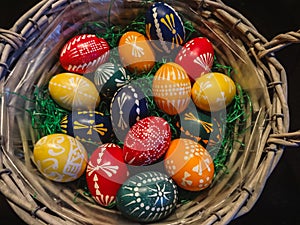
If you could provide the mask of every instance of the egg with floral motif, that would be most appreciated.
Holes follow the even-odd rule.
[[[175,50],[184,43],[185,39],[185,28],[181,18],[174,8],[168,4],[163,2],[155,2],[146,12],[145,18],[146,28],[146,35],[151,42],[152,46],[154,47],[156,51],[166,53],[170,53]]]
[[[153,67],[155,63],[155,56],[154,52],[147,39],[144,35],[136,31],[128,31],[122,35],[119,41],[118,48],[120,59],[124,67],[125,67],[132,73],[140,74],[149,72]]]
[[[193,85],[192,90],[192,97],[193,101],[198,108],[205,111],[210,112],[214,112],[226,109],[226,108],[233,100],[236,94],[236,86],[234,81],[228,76],[222,73],[214,72],[210,72],[212,73],[205,74],[198,78]]]
[[[110,48],[106,40],[93,34],[80,34],[73,37],[67,41],[61,50],[59,59],[61,64],[63,68],[69,72],[83,74],[92,72],[100,65],[108,60],[109,56],[109,52]]]
[[[121,214],[132,221],[144,223],[155,222],[163,219],[168,217],[174,210],[178,202],[178,190],[176,185],[173,180],[163,173],[154,171],[148,171],[139,173],[131,177],[123,183],[117,194],[116,205]]]
[[[99,204],[106,207],[110,207],[115,205],[117,193],[123,183],[128,179],[129,173],[126,165],[123,159],[122,152],[122,148],[114,143],[107,143],[101,145],[94,151],[90,157],[87,167],[86,172],[86,179],[88,188],[95,201]]]
[[[171,130],[170,126],[166,120],[160,117],[154,116],[149,116],[142,119],[137,122],[131,127],[126,136],[124,141],[123,154],[125,162],[131,165],[138,166],[144,165],[143,166],[152,164],[156,162],[164,155],[168,148],[171,140]]]
[[[162,65],[156,72],[154,76],[152,85],[153,97],[155,102],[160,109],[164,112],[170,115],[175,115],[185,110],[189,103],[191,99],[191,83],[189,78],[187,74],[183,68],[179,65],[173,62],[169,62]]]
[[[53,181],[60,182],[70,182],[75,180],[79,178],[85,171],[87,165],[88,157],[85,147],[78,140],[71,136],[64,134],[57,133],[45,136],[38,140],[34,146],[33,153],[33,160],[38,169],[44,177]]]
[[[212,43],[205,37],[197,37],[190,40],[186,43],[184,45],[180,50],[175,60],[176,63],[180,65],[184,68],[191,79],[193,81],[195,80],[202,75],[207,73],[210,72],[213,65],[214,59],[214,49]]]
[[[81,75],[73,73],[60,73],[55,75],[50,79],[49,83],[48,88],[50,95],[57,104],[63,108],[71,111],[74,110],[93,110],[99,105],[100,101],[100,97],[97,89],[93,82],[92,82],[87,78]]]
[[[192,140],[183,138],[179,138],[171,141],[170,147],[166,153],[164,160],[165,169],[178,186],[185,190],[192,191],[199,191],[205,189],[209,187],[213,180],[214,174],[214,164],[212,159],[210,155],[206,149],[202,145]]]

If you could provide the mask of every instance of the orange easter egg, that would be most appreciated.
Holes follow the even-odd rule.
[[[183,138],[179,138],[172,141],[168,150],[166,154],[164,163],[167,173],[169,174],[179,187],[189,191],[199,191],[204,189],[208,187],[211,183],[213,179],[214,173],[214,164],[212,159],[210,155],[206,149],[202,145],[192,140]]]
[[[142,34],[138,32],[134,31],[128,31],[122,35],[119,41],[118,49],[121,61],[124,67],[125,67],[131,72],[135,72],[139,74],[150,71],[153,67],[155,63],[155,56],[147,38]]]
[[[192,90],[192,98],[196,106],[200,109],[206,111],[213,112],[221,110],[226,108],[233,100],[236,94],[236,86],[233,80],[228,76],[222,73],[212,72],[213,73],[208,73],[199,77],[193,85]]]
[[[162,65],[157,71],[153,79],[152,88],[154,100],[158,107],[166,113],[170,115],[175,115],[185,110],[190,102],[191,92],[191,83],[189,78],[185,70],[181,66],[173,62],[169,62]]]

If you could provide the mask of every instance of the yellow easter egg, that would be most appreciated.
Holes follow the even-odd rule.
[[[128,31],[122,35],[119,41],[118,49],[121,61],[124,67],[126,67],[130,72],[143,73],[150,71],[153,67],[155,63],[155,57],[154,52],[151,47],[146,37],[142,34],[138,32],[134,31]]]
[[[191,92],[191,83],[189,78],[186,72],[180,65],[173,62],[169,62],[162,65],[157,71],[153,79],[152,88],[154,100],[158,107],[166,113],[170,115],[174,115],[179,113],[185,110],[190,102]]]
[[[49,92],[51,96],[57,104],[64,108],[68,110],[93,110],[99,105],[100,99],[99,94],[96,87],[94,83],[87,78],[81,75],[73,73],[61,73],[53,76],[50,80],[48,87]]]
[[[86,150],[82,144],[77,140],[71,136],[64,134],[58,134],[52,134],[45,136],[38,140],[34,147],[33,154],[33,159],[38,169],[42,175],[51,180],[58,182],[68,182],[73,181],[79,178],[85,171],[87,164],[88,156]]]
[[[196,106],[200,109],[205,111],[212,112],[218,111],[226,108],[233,100],[236,94],[236,86],[233,80],[228,76],[224,74],[216,72],[211,72],[213,73],[208,73],[198,78],[193,85],[192,90],[192,98]]]

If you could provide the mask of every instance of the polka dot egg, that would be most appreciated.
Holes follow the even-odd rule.
[[[219,111],[226,108],[233,100],[235,96],[236,92],[236,87],[234,81],[228,76],[222,73],[212,72],[213,73],[208,73],[204,75],[197,79],[192,88],[192,98],[195,104],[199,109],[212,112]]]
[[[163,219],[167,217],[172,213],[176,206],[178,199],[178,192],[177,187],[173,180],[163,173],[153,171],[149,171],[136,174],[123,183],[117,194],[117,207],[122,214],[133,221],[140,222],[154,222]]]
[[[66,134],[58,134],[52,134],[45,136],[38,140],[34,147],[33,154],[33,158],[36,165],[39,171],[47,178],[54,181],[61,182],[68,182],[73,181],[79,178],[85,171],[87,164],[88,158],[86,150],[82,144],[76,139]]]
[[[191,83],[189,78],[187,74],[183,68],[179,65],[173,62],[169,62],[162,65],[157,71],[154,76],[152,86],[154,100],[157,105],[161,110],[170,115],[174,115],[179,113],[186,109],[190,101],[191,91]]]
[[[213,179],[214,173],[214,164],[212,159],[209,153],[203,146],[192,140],[183,138],[179,138],[172,141],[168,150],[165,156],[165,160],[164,162],[166,171],[169,174],[179,187],[189,191],[199,191],[204,189],[208,187],[211,183]]]

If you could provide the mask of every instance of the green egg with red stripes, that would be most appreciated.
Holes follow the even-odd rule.
[[[211,114],[203,111],[199,109],[191,102],[186,109],[179,115],[180,117],[176,124],[177,128],[180,129],[180,136],[186,138],[191,139],[197,142],[206,148],[212,156],[215,156],[218,150],[222,140],[224,134],[222,121],[219,114],[215,113]]]
[[[125,181],[122,185],[118,191],[116,199],[116,205],[122,215],[128,218],[133,221],[138,222],[144,223],[155,222],[163,219],[168,217],[172,213],[176,206],[178,202],[178,190],[177,186],[173,180],[166,174],[161,172],[155,171],[148,171],[146,172],[141,172],[132,176]]]
[[[96,111],[73,111],[67,115],[61,120],[60,125],[62,132],[74,137],[78,140],[84,142],[100,144],[109,142],[113,139],[114,135],[110,118],[110,115],[105,115],[104,113]]]

